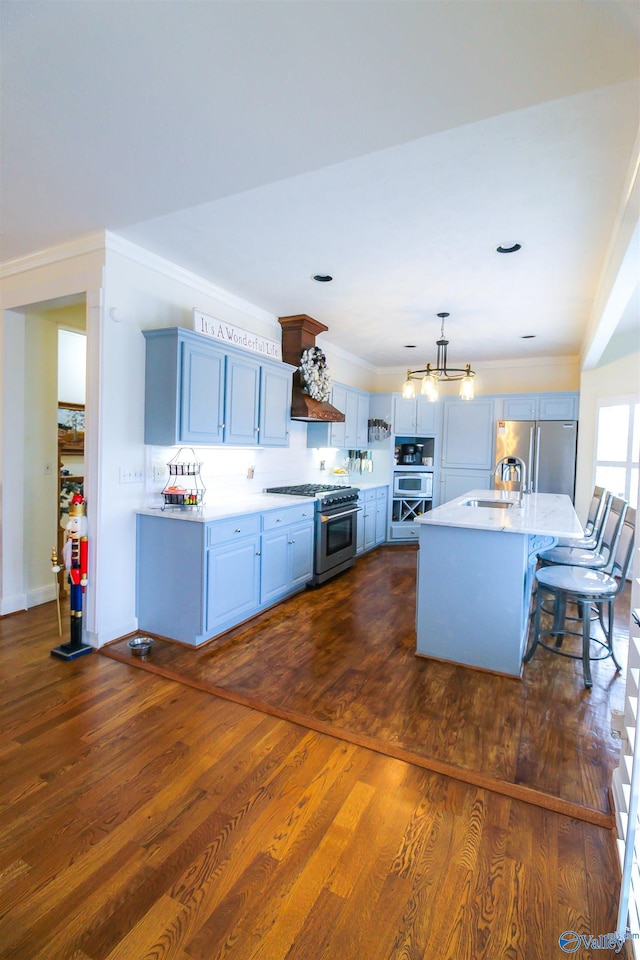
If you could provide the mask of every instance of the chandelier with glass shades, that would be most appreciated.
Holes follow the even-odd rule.
[[[444,321],[450,314],[446,312],[441,312],[436,315],[441,319],[441,336],[437,343],[437,352],[436,365],[427,364],[425,369],[407,371],[407,378],[402,389],[403,398],[410,399],[416,396],[415,381],[421,380],[420,393],[433,402],[437,401],[439,396],[438,385],[439,381],[461,381],[459,394],[462,399],[469,400],[474,398],[473,372],[468,364],[463,368],[447,367],[447,349],[449,342],[444,335]]]

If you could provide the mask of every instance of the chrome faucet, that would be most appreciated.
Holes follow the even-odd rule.
[[[502,482],[516,483],[520,484],[520,493],[528,493],[526,473],[526,464],[521,458],[513,456],[507,456],[500,459],[497,464],[493,476]]]

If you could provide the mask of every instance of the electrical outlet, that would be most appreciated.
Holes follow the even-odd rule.
[[[154,464],[153,469],[153,478],[154,482],[163,482],[167,475],[167,468],[165,464]]]

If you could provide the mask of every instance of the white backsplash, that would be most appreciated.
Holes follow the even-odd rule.
[[[205,502],[210,504],[223,497],[240,496],[262,492],[265,488],[290,484],[342,482],[356,486],[360,483],[389,483],[389,452],[379,444],[372,444],[373,458],[373,472],[338,475],[333,472],[344,465],[348,451],[331,448],[311,449],[307,448],[307,428],[305,423],[293,421],[291,425],[290,446],[281,448],[237,447],[229,446],[193,448],[198,462],[202,463],[201,476],[206,489]],[[168,479],[167,463],[177,455],[178,447],[146,446],[145,495],[145,507],[161,504],[161,493]],[[185,453],[185,459],[191,460],[191,453]]]

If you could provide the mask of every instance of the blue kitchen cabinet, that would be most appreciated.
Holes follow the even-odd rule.
[[[276,446],[287,446],[289,441],[292,365],[255,358],[245,351],[221,344],[195,332],[180,328],[144,331],[146,343],[145,396],[145,443],[165,446],[186,443],[198,445],[230,444]]]
[[[290,433],[290,420],[292,373],[292,368],[287,365],[271,365],[262,364],[261,369],[259,411],[259,426],[258,443],[263,446],[288,446]]]
[[[405,399],[401,397],[395,397],[393,403],[393,431],[398,436],[433,436],[439,433],[441,407],[440,402],[433,402],[421,396],[410,399]]]
[[[260,604],[260,518],[258,514],[207,525],[206,588],[206,630],[209,635],[213,635],[231,627],[256,613]]]
[[[388,487],[384,486],[369,488],[360,490],[358,501],[361,511],[358,517],[357,540],[357,554],[370,550],[384,542],[386,538],[387,509]]]
[[[532,421],[539,420],[576,420],[578,415],[578,394],[558,392],[541,395],[535,394],[516,395],[503,398],[502,403],[502,415],[499,419]]]
[[[186,519],[138,514],[137,518],[136,611],[140,630],[186,643],[196,645],[208,638],[204,618],[205,604],[205,577],[204,564],[206,525]]]
[[[366,392],[339,384],[333,384],[330,400],[333,406],[345,414],[345,422],[323,422],[307,423],[307,447],[312,448],[332,447],[342,449],[366,449],[370,446],[368,438],[368,427],[370,396]]]
[[[375,544],[379,545],[385,542],[386,538],[387,512],[388,489],[386,486],[377,488],[375,502],[376,517],[375,522]]]
[[[439,504],[446,503],[474,489],[492,489],[493,471],[489,470],[457,469],[443,469],[440,474],[440,485]]]
[[[260,364],[248,358],[227,356],[225,384],[225,426],[224,439],[226,443],[252,446],[258,444],[259,432],[259,404]]]
[[[493,468],[493,449],[495,429],[493,400],[476,399],[472,401],[453,399],[444,401],[442,451],[441,463],[443,468],[463,468],[479,470],[489,470]]]
[[[225,355],[219,346],[194,333],[176,328],[144,331],[146,342],[145,399],[144,443],[168,446],[180,443],[205,444],[217,444],[223,441],[224,419]]]
[[[313,571],[314,529],[314,513],[313,506],[304,505],[300,507],[289,507],[263,514],[262,520],[261,557],[262,571],[260,600],[262,604],[272,603],[299,588],[311,579]]]

